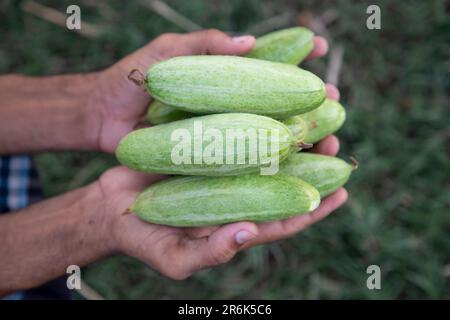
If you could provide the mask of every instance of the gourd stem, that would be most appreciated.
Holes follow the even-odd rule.
[[[141,87],[145,87],[144,84],[147,83],[147,80],[145,76],[140,70],[136,69],[132,69],[128,75],[128,79],[131,81],[136,85]]]
[[[297,143],[297,146],[301,148],[302,149],[309,149],[313,147],[313,144],[309,143],[306,143],[302,141],[301,141]]]
[[[122,214],[122,216],[132,214],[133,213],[132,208],[127,208]]]
[[[352,164],[351,163],[352,167],[352,171],[357,170],[359,166],[359,162],[352,156],[349,157],[349,158]]]

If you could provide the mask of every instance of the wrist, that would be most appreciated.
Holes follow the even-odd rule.
[[[90,89],[88,93],[79,100],[79,118],[81,119],[80,128],[82,134],[84,149],[93,150],[100,150],[100,135],[102,128],[102,122],[104,106],[101,90],[101,84],[103,71],[80,75],[84,79],[82,80]]]
[[[84,240],[88,245],[90,253],[94,260],[113,254],[116,250],[117,246],[113,231],[115,220],[114,222],[115,216],[111,210],[112,208],[107,202],[102,191],[97,182],[95,182],[83,188],[82,189],[82,195],[77,204],[78,208],[76,211],[81,213],[76,224],[76,232],[79,238]]]
[[[102,209],[101,197],[93,184],[38,203],[13,214],[4,215],[0,217],[0,238],[2,245],[0,249],[0,259],[7,257],[8,263],[0,269],[0,291],[19,290],[37,286],[65,273],[69,265],[76,265],[82,267],[109,255],[113,252],[113,243],[108,236],[109,222],[106,215],[102,215]]]
[[[98,73],[90,73],[92,74],[55,76],[40,78],[14,75],[0,76],[0,99],[3,103],[0,113],[0,153],[9,154],[53,150],[90,150],[97,149],[96,134],[96,109],[93,103]]]

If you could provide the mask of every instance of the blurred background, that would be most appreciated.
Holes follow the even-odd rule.
[[[91,298],[97,294],[104,298],[151,299],[231,299],[236,298],[295,299],[373,299],[450,298],[450,115],[449,90],[450,22],[448,1],[362,1],[352,0],[330,1],[295,0],[279,1],[238,0],[90,1],[2,1],[0,5],[0,73],[20,73],[36,76],[101,70],[165,32],[187,32],[200,28],[216,28],[232,33],[249,33],[257,36],[276,29],[298,25],[307,26],[330,41],[330,51],[328,57],[302,65],[327,80],[337,82],[349,118],[338,134],[341,141],[340,157],[356,156],[361,166],[353,175],[348,185],[350,197],[346,205],[322,222],[290,239],[252,249],[236,256],[232,262],[216,269],[204,271],[185,281],[171,281],[136,260],[123,256],[112,257],[83,269],[83,280],[94,292],[82,292],[79,298]],[[46,196],[51,197],[86,184],[117,163],[113,156],[89,152],[62,152],[35,155]],[[73,3],[80,6],[84,25],[80,34],[65,29],[66,8]],[[382,290],[368,290],[366,267],[374,264],[380,266],[382,274]],[[381,7],[381,30],[368,30],[366,9],[371,3]]]

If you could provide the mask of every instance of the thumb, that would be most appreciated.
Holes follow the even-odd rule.
[[[198,31],[185,35],[187,41],[190,45],[192,50],[197,54],[229,55],[243,55],[250,51],[254,47],[256,39],[250,35],[246,35],[234,37],[231,37],[225,33],[215,29],[210,29],[208,30]]]
[[[203,242],[197,247],[197,251],[200,256],[198,261],[202,264],[199,269],[206,267],[209,267],[225,263],[232,259],[237,252],[243,245],[257,236],[258,232],[258,228],[254,223],[246,222],[240,222],[236,223],[230,224],[221,227],[215,231],[208,237],[197,240]]]

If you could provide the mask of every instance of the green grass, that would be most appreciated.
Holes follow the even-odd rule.
[[[212,270],[204,271],[185,281],[179,282],[166,279],[139,262],[127,257],[112,257],[86,268],[83,274],[86,281],[107,298],[191,298],[198,299],[221,298],[343,298],[377,299],[450,298],[450,153],[449,55],[450,20],[442,1],[377,1],[382,11],[382,30],[370,31],[365,28],[367,1],[199,1],[172,0],[166,2],[205,28],[212,27],[239,33],[266,19],[284,12],[309,11],[319,15],[330,9],[336,10],[337,18],[328,28],[335,45],[340,44],[345,50],[340,82],[342,101],[348,111],[348,119],[339,134],[341,141],[341,156],[354,155],[360,162],[360,169],[354,173],[348,185],[350,196],[348,204],[327,219],[293,238],[253,249],[238,255],[231,263]],[[16,72],[35,75],[83,72],[102,69],[164,32],[183,32],[170,22],[132,2],[107,1],[117,15],[106,13],[97,7],[86,7],[87,1],[79,2],[84,20],[106,27],[107,33],[98,39],[87,39],[20,11],[20,3],[3,0],[0,4],[1,33],[0,73]],[[61,152],[36,156],[47,197],[87,184],[117,162],[113,157],[94,153]],[[372,264],[380,265],[382,272],[382,290],[371,291],[366,288],[366,267]],[[321,76],[325,75],[327,58],[309,63],[305,66]],[[67,5],[77,1],[40,1],[64,12]]]

